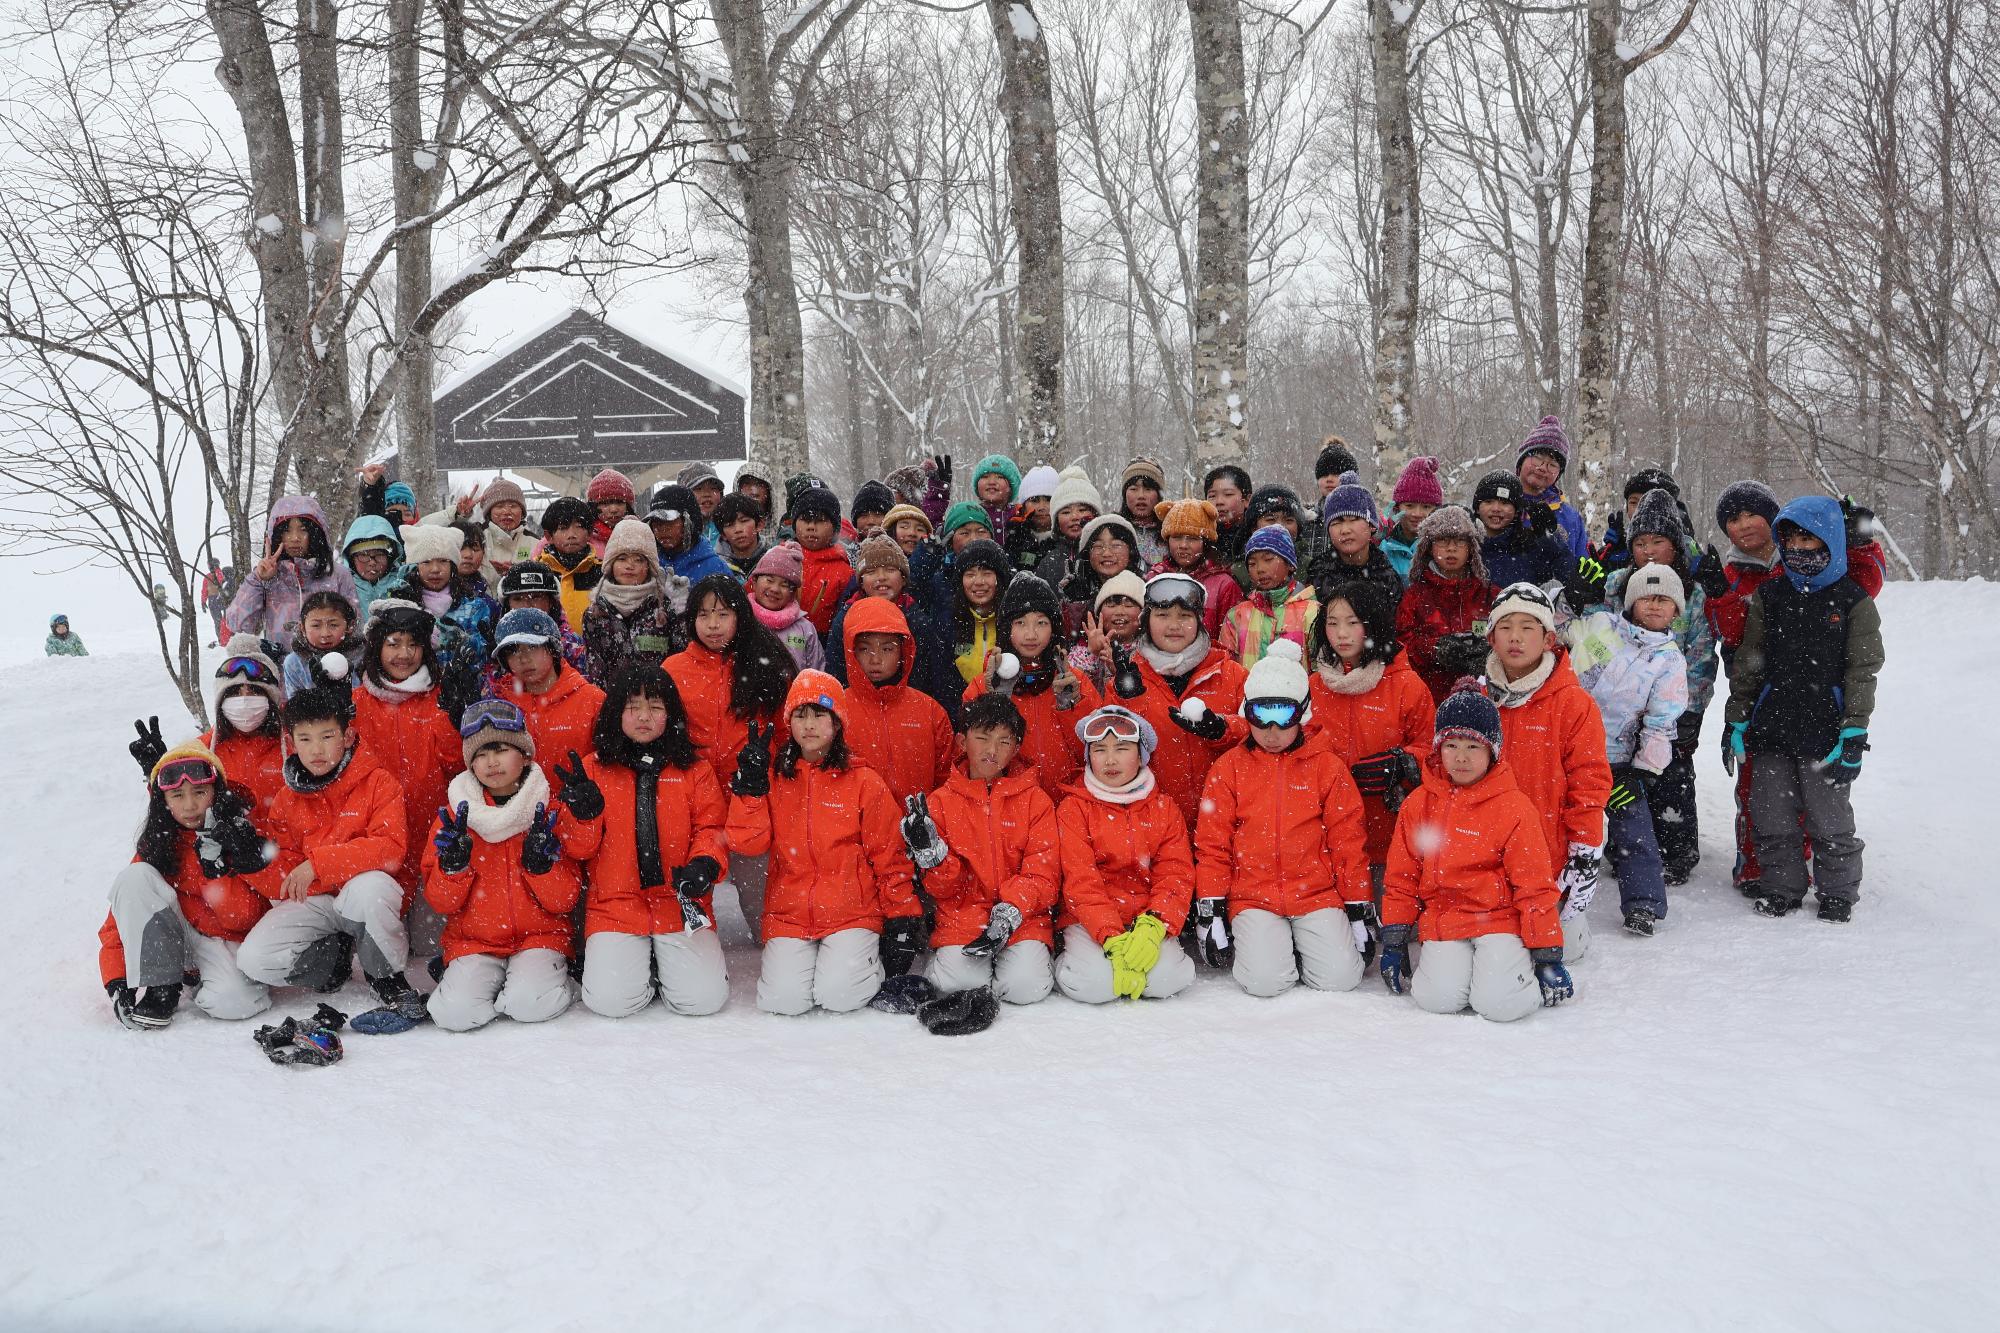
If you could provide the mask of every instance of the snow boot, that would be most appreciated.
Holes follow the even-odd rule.
[[[1650,908],[1639,906],[1627,910],[1623,917],[1624,928],[1632,934],[1644,937],[1652,937],[1655,932],[1656,915]]]
[[[445,967],[445,962],[441,953],[430,958],[426,965],[426,970],[434,984],[441,982]]]
[[[339,990],[351,975],[355,945],[353,938],[342,930],[315,940],[302,950],[287,976],[288,984],[324,994]]]
[[[1663,882],[1669,887],[1680,887],[1686,885],[1691,875],[1690,871],[1675,869],[1663,871]]]
[[[371,985],[383,1002],[381,1007],[357,1015],[351,1022],[352,1030],[368,1035],[393,1035],[409,1031],[429,1020],[425,997],[413,987],[402,973],[393,973],[387,977],[371,979]]]
[[[1766,894],[1756,898],[1754,904],[1756,912],[1767,917],[1778,918],[1786,916],[1799,909],[1803,905],[1800,901],[1774,894]]]
[[[123,1026],[136,1031],[154,1031],[168,1027],[177,1008],[182,992],[182,984],[146,986],[142,991],[123,986],[114,996],[114,1012]]]
[[[1853,905],[1853,899],[1821,897],[1818,902],[1817,914],[1819,920],[1829,922],[1844,924],[1850,922]]]
[[[1735,888],[1745,898],[1754,901],[1762,895],[1761,881],[1754,879],[1748,879],[1736,882]]]

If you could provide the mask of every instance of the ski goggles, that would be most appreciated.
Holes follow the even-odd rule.
[[[1279,698],[1266,698],[1246,701],[1243,713],[1253,726],[1282,728],[1295,725],[1301,717],[1304,710],[1303,704],[1294,700]]]
[[[1205,590],[1199,582],[1185,575],[1156,575],[1145,584],[1145,604],[1149,607],[1183,606],[1199,611],[1205,603]]]
[[[1093,744],[1106,739],[1135,743],[1141,743],[1142,735],[1140,720],[1134,716],[1117,713],[1097,713],[1080,724],[1079,733],[1085,744]]]
[[[217,781],[217,772],[212,764],[201,758],[184,758],[162,764],[153,776],[154,785],[161,791],[170,791],[186,785],[210,785]]]
[[[506,708],[472,708],[465,713],[458,729],[462,739],[468,739],[485,730],[492,730],[513,734],[522,734],[528,731],[524,715],[510,706]]]
[[[216,671],[216,678],[242,677],[260,683],[277,683],[277,676],[270,666],[256,659],[245,657],[232,657],[224,661]]]
[[[686,517],[682,509],[671,508],[657,508],[649,510],[644,518],[647,523],[658,522],[670,522],[679,521]]]

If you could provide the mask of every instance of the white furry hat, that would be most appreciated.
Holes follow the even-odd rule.
[[[463,548],[464,534],[452,527],[428,524],[402,526],[400,533],[404,545],[405,559],[412,565],[435,559],[447,559],[456,564]]]

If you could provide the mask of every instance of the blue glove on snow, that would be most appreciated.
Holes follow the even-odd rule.
[[[1854,781],[1858,775],[1864,751],[1870,748],[1867,741],[1867,728],[1843,728],[1838,743],[1819,765],[1828,781],[1837,785],[1846,785]]]
[[[1542,1003],[1544,1007],[1553,1007],[1574,997],[1574,985],[1571,977],[1561,960],[1561,949],[1556,947],[1531,950],[1531,958],[1534,962],[1536,975],[1542,991]]]
[[[1409,926],[1386,926],[1381,929],[1380,939],[1381,947],[1379,967],[1386,986],[1394,994],[1405,993],[1408,964],[1407,946],[1409,934]]]

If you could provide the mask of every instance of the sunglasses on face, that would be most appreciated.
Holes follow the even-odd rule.
[[[155,776],[155,785],[162,791],[170,791],[185,785],[209,785],[217,782],[217,774],[213,766],[205,760],[192,758],[175,761],[162,766]]]
[[[1245,714],[1253,726],[1284,728],[1297,723],[1304,709],[1300,703],[1286,699],[1259,699],[1245,702]]]

